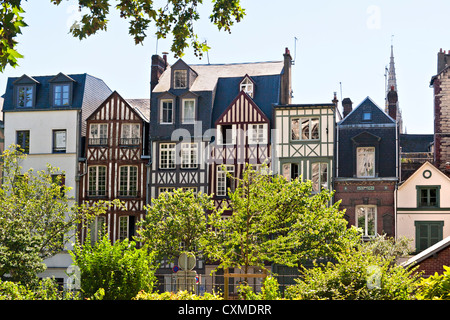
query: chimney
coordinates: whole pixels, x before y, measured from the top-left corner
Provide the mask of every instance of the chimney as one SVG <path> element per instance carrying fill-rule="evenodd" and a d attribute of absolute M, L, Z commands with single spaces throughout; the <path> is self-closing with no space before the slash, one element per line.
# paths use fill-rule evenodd
<path fill-rule="evenodd" d="M 350 98 L 345 98 L 342 100 L 343 112 L 343 118 L 345 118 L 352 110 L 352 102 Z"/>
<path fill-rule="evenodd" d="M 391 88 L 387 95 L 388 103 L 388 112 L 389 116 L 395 120 L 396 120 L 397 116 L 397 105 L 398 97 L 397 93 L 394 88 L 394 86 L 391 86 Z"/>
<path fill-rule="evenodd" d="M 292 91 L 291 78 L 291 72 L 292 58 L 290 54 L 289 48 L 285 48 L 285 53 L 283 54 L 284 58 L 284 64 L 283 73 L 281 76 L 280 100 L 280 104 L 283 105 L 290 104 L 292 95 L 291 96 Z"/>
<path fill-rule="evenodd" d="M 153 55 L 152 57 L 151 72 L 151 92 L 153 91 L 154 87 L 158 84 L 159 80 L 159 79 L 162 74 L 166 69 L 168 65 L 167 60 L 167 53 L 163 51 L 163 58 L 158 55 Z"/>
<path fill-rule="evenodd" d="M 447 53 L 445 49 L 443 52 L 442 47 L 438 53 L 438 57 L 437 72 L 438 74 L 449 65 L 450 65 L 450 51 Z"/>

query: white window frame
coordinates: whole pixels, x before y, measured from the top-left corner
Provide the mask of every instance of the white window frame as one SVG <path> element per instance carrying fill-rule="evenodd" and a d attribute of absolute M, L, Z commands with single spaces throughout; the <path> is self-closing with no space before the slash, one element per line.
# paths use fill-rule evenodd
<path fill-rule="evenodd" d="M 186 89 L 187 87 L 188 78 L 188 74 L 187 70 L 181 69 L 183 70 L 174 70 L 173 76 L 174 75 L 173 85 L 174 89 Z M 181 83 L 183 79 L 184 81 L 181 86 L 177 85 L 177 83 L 179 79 L 181 79 Z M 180 77 L 182 78 L 179 78 Z"/>
<path fill-rule="evenodd" d="M 234 145 L 236 144 L 237 130 L 237 125 L 235 124 L 231 124 L 231 142 L 229 143 L 224 143 L 224 138 L 222 134 L 222 127 L 225 126 L 230 126 L 230 124 L 225 124 L 223 125 L 217 125 L 217 139 L 218 145 Z M 225 132 L 225 135 L 227 135 L 227 132 Z"/>
<path fill-rule="evenodd" d="M 124 240 L 129 238 L 129 216 L 120 216 L 119 219 L 119 224 L 118 229 L 119 235 L 118 233 L 119 240 Z M 125 231 L 124 229 L 125 226 Z M 124 236 L 125 234 L 125 238 Z"/>
<path fill-rule="evenodd" d="M 357 147 L 356 150 L 356 176 L 360 178 L 371 178 L 375 177 L 375 167 L 376 163 L 375 162 L 376 160 L 375 155 L 376 151 L 375 147 L 369 146 L 367 147 Z M 368 155 L 366 155 L 366 159 L 362 159 L 364 150 L 365 148 L 366 150 L 365 152 L 369 154 L 368 149 L 371 149 L 370 153 L 373 161 L 371 171 L 372 169 L 372 174 L 369 174 L 370 170 L 370 168 L 366 168 L 364 173 L 360 170 L 361 166 L 366 166 L 360 161 L 369 161 L 371 160 L 367 158 Z"/>
<path fill-rule="evenodd" d="M 311 165 L 311 174 L 312 188 L 312 192 L 320 192 L 322 188 L 327 189 L 329 189 L 329 164 L 326 162 L 312 162 Z M 322 175 L 325 173 L 321 170 L 323 165 L 327 166 L 326 167 L 326 182 L 324 186 L 324 181 L 322 181 Z M 314 176 L 314 166 L 317 165 L 318 170 L 317 175 L 318 175 L 317 179 L 317 183 L 313 180 Z"/>
<path fill-rule="evenodd" d="M 193 142 L 195 143 L 181 143 L 181 148 L 180 152 L 181 156 L 181 168 L 184 169 L 193 169 L 198 168 L 198 143 Z"/>
<path fill-rule="evenodd" d="M 69 106 L 70 104 L 70 85 L 68 84 L 55 84 L 53 87 L 53 102 L 54 106 Z M 59 97 L 57 97 L 57 89 L 61 90 L 59 91 Z"/>
<path fill-rule="evenodd" d="M 267 144 L 268 140 L 267 133 L 267 124 L 263 124 L 259 123 L 260 124 L 248 124 L 248 144 Z"/>
<path fill-rule="evenodd" d="M 174 143 L 160 143 L 159 146 L 159 169 L 175 169 L 176 165 L 176 161 L 175 157 L 176 153 L 176 144 Z"/>
<path fill-rule="evenodd" d="M 357 228 L 361 228 L 363 231 L 363 236 L 368 237 L 372 237 L 376 236 L 377 232 L 377 206 L 375 205 L 359 205 L 355 207 L 355 224 Z M 368 209 L 373 210 L 373 234 L 369 234 L 369 220 L 370 220 L 368 215 L 371 214 Z M 359 220 L 361 210 L 363 210 L 364 217 L 364 221 L 363 226 L 359 225 L 361 224 Z"/>
<path fill-rule="evenodd" d="M 243 81 L 240 84 L 240 91 L 244 91 L 246 93 L 251 97 L 253 98 L 254 86 L 253 82 L 247 77 L 245 77 Z"/>
<path fill-rule="evenodd" d="M 34 101 L 34 86 L 30 85 L 19 85 L 17 89 L 17 106 L 21 108 L 28 108 L 33 107 Z M 21 104 L 22 98 L 21 100 L 21 96 L 22 94 L 23 101 Z"/>
<path fill-rule="evenodd" d="M 292 141 L 319 141 L 320 139 L 320 117 L 316 116 L 312 116 L 308 117 L 301 116 L 299 117 L 291 117 L 290 120 L 290 137 Z M 308 131 L 307 138 L 303 138 L 303 122 L 304 120 L 308 120 Z M 317 138 L 313 138 L 312 132 L 313 134 L 312 127 L 313 121 L 317 121 L 318 128 L 317 129 Z M 294 128 L 293 122 L 294 120 L 298 120 L 298 127 Z M 296 129 L 298 137 L 299 138 L 294 138 L 294 129 Z"/>
<path fill-rule="evenodd" d="M 89 127 L 89 140 L 90 138 L 89 144 L 94 145 L 101 145 L 108 144 L 108 124 L 104 123 L 91 123 Z M 94 133 L 94 127 L 96 131 Z M 92 140 L 95 139 L 99 141 Z M 97 143 L 92 143 L 92 142 L 96 142 Z M 105 142 L 107 143 L 102 143 Z"/>
<path fill-rule="evenodd" d="M 183 99 L 182 102 L 182 123 L 185 124 L 191 124 L 195 123 L 196 117 L 196 99 Z M 186 111 L 185 113 L 186 103 L 188 102 L 192 102 L 193 104 L 192 118 L 186 118 Z"/>
<path fill-rule="evenodd" d="M 96 165 L 94 166 L 89 166 L 88 169 L 88 195 L 91 196 L 106 196 L 107 194 L 107 167 L 103 165 Z M 100 168 L 104 168 L 104 179 L 101 179 L 100 174 Z M 99 189 L 101 185 L 100 184 L 103 180 L 104 182 L 104 190 Z M 92 185 L 91 183 L 91 179 L 93 174 L 94 176 L 94 180 Z M 98 191 L 104 191 L 104 194 L 99 194 L 100 192 Z M 95 188 L 96 189 L 92 190 L 91 186 L 94 186 Z M 91 171 L 91 169 L 95 169 L 95 171 Z M 94 192 L 94 194 L 91 193 Z"/>
<path fill-rule="evenodd" d="M 67 131 L 64 129 L 56 129 L 52 131 L 53 136 L 52 147 L 52 152 L 55 153 L 65 153 L 66 151 L 67 135 Z"/>
<path fill-rule="evenodd" d="M 139 123 L 124 123 L 123 125 L 122 123 L 121 131 L 120 144 L 125 145 L 135 145 L 140 143 L 141 129 L 141 127 Z"/>
<path fill-rule="evenodd" d="M 119 196 L 137 196 L 138 188 L 138 167 L 131 165 L 119 166 Z M 121 188 L 125 185 L 125 189 Z M 126 172 L 123 171 L 126 169 Z"/>
<path fill-rule="evenodd" d="M 227 165 L 223 166 L 218 166 L 216 172 L 216 195 L 219 196 L 227 196 L 228 190 L 227 185 L 228 173 L 233 175 L 235 170 L 234 165 Z"/>
<path fill-rule="evenodd" d="M 174 108 L 174 100 L 172 99 L 161 99 L 160 102 L 160 124 L 173 124 L 174 122 L 174 117 L 175 113 Z M 164 119 L 165 105 L 165 103 L 170 103 L 171 107 L 171 115 L 170 119 Z M 171 120 L 169 121 L 163 121 L 165 120 Z"/>

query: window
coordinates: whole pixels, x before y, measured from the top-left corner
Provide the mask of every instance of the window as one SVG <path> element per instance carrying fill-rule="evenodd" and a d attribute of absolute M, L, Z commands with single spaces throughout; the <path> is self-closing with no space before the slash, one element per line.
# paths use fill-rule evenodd
<path fill-rule="evenodd" d="M 182 123 L 187 124 L 196 122 L 195 121 L 195 99 L 184 99 L 182 105 L 183 105 L 182 112 Z"/>
<path fill-rule="evenodd" d="M 52 183 L 56 184 L 60 189 L 61 196 L 64 196 L 65 194 L 65 188 L 64 190 L 65 182 L 65 175 L 61 174 L 53 174 L 55 175 L 51 175 Z"/>
<path fill-rule="evenodd" d="M 416 187 L 417 191 L 417 206 L 420 207 L 439 207 L 439 196 L 440 186 L 418 186 Z"/>
<path fill-rule="evenodd" d="M 299 165 L 295 163 L 286 163 L 282 165 L 282 174 L 288 181 L 293 180 L 299 177 Z"/>
<path fill-rule="evenodd" d="M 33 105 L 33 86 L 19 86 L 18 89 L 18 97 L 17 104 L 18 102 L 18 107 L 32 107 Z"/>
<path fill-rule="evenodd" d="M 137 179 L 138 173 L 137 175 L 138 170 L 137 166 L 121 166 L 120 169 L 120 176 L 119 195 L 122 196 L 137 196 Z"/>
<path fill-rule="evenodd" d="M 251 144 L 266 144 L 267 142 L 267 125 L 265 124 L 250 124 L 248 128 L 248 143 Z"/>
<path fill-rule="evenodd" d="M 105 229 L 106 221 L 105 217 L 99 216 L 97 216 L 91 224 L 90 228 L 91 238 L 91 245 L 94 245 L 96 242 L 101 240 L 104 235 L 106 230 Z"/>
<path fill-rule="evenodd" d="M 160 123 L 165 124 L 172 124 L 173 122 L 173 100 L 161 100 L 160 120 Z"/>
<path fill-rule="evenodd" d="M 160 169 L 174 169 L 175 167 L 175 143 L 164 143 L 160 144 L 160 166 L 159 164 Z"/>
<path fill-rule="evenodd" d="M 357 165 L 356 171 L 357 177 L 375 177 L 375 147 L 358 147 L 356 152 L 357 160 L 356 158 Z"/>
<path fill-rule="evenodd" d="M 122 124 L 120 143 L 122 145 L 139 145 L 140 143 L 140 124 L 135 123 L 132 123 L 128 124 Z"/>
<path fill-rule="evenodd" d="M 66 151 L 66 130 L 53 130 L 53 153 L 65 153 Z"/>
<path fill-rule="evenodd" d="M 16 134 L 16 144 L 19 145 L 22 150 L 23 153 L 27 154 L 29 153 L 30 139 L 30 131 L 28 130 L 25 130 L 21 131 L 17 131 Z"/>
<path fill-rule="evenodd" d="M 291 118 L 291 140 L 319 140 L 319 118 Z"/>
<path fill-rule="evenodd" d="M 243 91 L 249 95 L 249 96 L 253 98 L 253 83 L 250 79 L 246 77 L 241 83 L 240 86 L 240 91 Z"/>
<path fill-rule="evenodd" d="M 371 236 L 375 236 L 376 234 L 376 206 L 371 206 L 365 205 L 367 206 L 357 206 L 356 209 L 356 227 L 361 228 L 363 231 L 363 236 L 369 237 Z"/>
<path fill-rule="evenodd" d="M 234 190 L 234 182 L 232 178 L 228 175 L 229 173 L 232 177 L 234 174 L 234 166 L 230 165 L 226 165 L 228 166 L 218 166 L 217 169 L 217 196 L 226 196 L 227 194 L 228 189 Z"/>
<path fill-rule="evenodd" d="M 236 144 L 236 125 L 232 125 L 230 124 L 228 125 L 218 125 L 217 132 L 218 138 L 217 136 L 218 141 L 218 144 L 224 144 L 222 145 L 232 144 Z"/>
<path fill-rule="evenodd" d="M 443 239 L 443 229 L 444 221 L 415 221 L 416 234 L 415 236 L 416 248 L 416 252 L 422 251 L 428 248 Z"/>
<path fill-rule="evenodd" d="M 311 164 L 312 186 L 312 191 L 315 192 L 320 192 L 322 188 L 323 189 L 328 189 L 328 163 L 316 162 L 318 163 L 313 163 Z"/>
<path fill-rule="evenodd" d="M 119 240 L 123 240 L 127 239 L 131 240 L 134 235 L 135 223 L 135 217 L 133 216 L 123 216 L 119 217 Z"/>
<path fill-rule="evenodd" d="M 174 70 L 174 89 L 186 89 L 187 87 L 187 70 Z"/>
<path fill-rule="evenodd" d="M 364 113 L 363 111 L 363 116 L 362 120 L 364 121 L 368 121 L 372 120 L 372 113 L 369 111 L 365 111 Z"/>
<path fill-rule="evenodd" d="M 181 146 L 181 168 L 185 169 L 196 168 L 197 168 L 198 164 L 197 157 L 198 156 L 197 143 L 182 143 Z"/>
<path fill-rule="evenodd" d="M 90 130 L 89 145 L 108 145 L 108 137 L 107 128 L 108 130 L 107 124 L 90 124 Z"/>
<path fill-rule="evenodd" d="M 70 93 L 69 88 L 70 90 L 70 86 L 69 84 L 66 84 L 62 85 L 54 85 L 53 88 L 53 101 L 55 106 L 67 106 L 69 105 Z"/>
<path fill-rule="evenodd" d="M 88 196 L 106 196 L 106 166 L 90 166 L 88 170 Z"/>

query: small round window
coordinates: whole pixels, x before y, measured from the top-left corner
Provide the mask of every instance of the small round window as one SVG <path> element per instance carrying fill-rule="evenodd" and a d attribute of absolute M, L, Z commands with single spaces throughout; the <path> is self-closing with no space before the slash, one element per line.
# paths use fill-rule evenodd
<path fill-rule="evenodd" d="M 423 173 L 423 177 L 427 179 L 429 179 L 432 175 L 431 171 L 429 170 L 425 170 Z"/>

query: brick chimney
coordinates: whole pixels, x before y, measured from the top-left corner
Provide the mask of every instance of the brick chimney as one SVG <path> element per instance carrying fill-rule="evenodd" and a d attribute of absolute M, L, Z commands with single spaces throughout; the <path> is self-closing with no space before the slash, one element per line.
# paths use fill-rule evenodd
<path fill-rule="evenodd" d="M 342 100 L 343 112 L 343 118 L 345 118 L 352 110 L 352 102 L 350 98 L 345 98 Z"/>
<path fill-rule="evenodd" d="M 166 69 L 168 65 L 167 60 L 167 54 L 168 53 L 164 52 L 162 57 L 158 55 L 154 55 L 152 56 L 151 73 L 151 92 L 153 91 L 154 87 L 158 84 L 159 80 L 159 79 L 162 74 Z"/>
<path fill-rule="evenodd" d="M 281 76 L 280 100 L 280 104 L 283 105 L 290 104 L 291 102 L 292 95 L 291 72 L 292 58 L 290 54 L 289 48 L 285 48 L 285 53 L 283 54 L 284 58 L 284 64 L 283 73 Z"/>
<path fill-rule="evenodd" d="M 395 120 L 396 120 L 397 116 L 397 105 L 398 97 L 397 93 L 394 88 L 394 86 L 391 86 L 391 88 L 387 95 L 388 103 L 388 112 L 389 116 Z"/>

